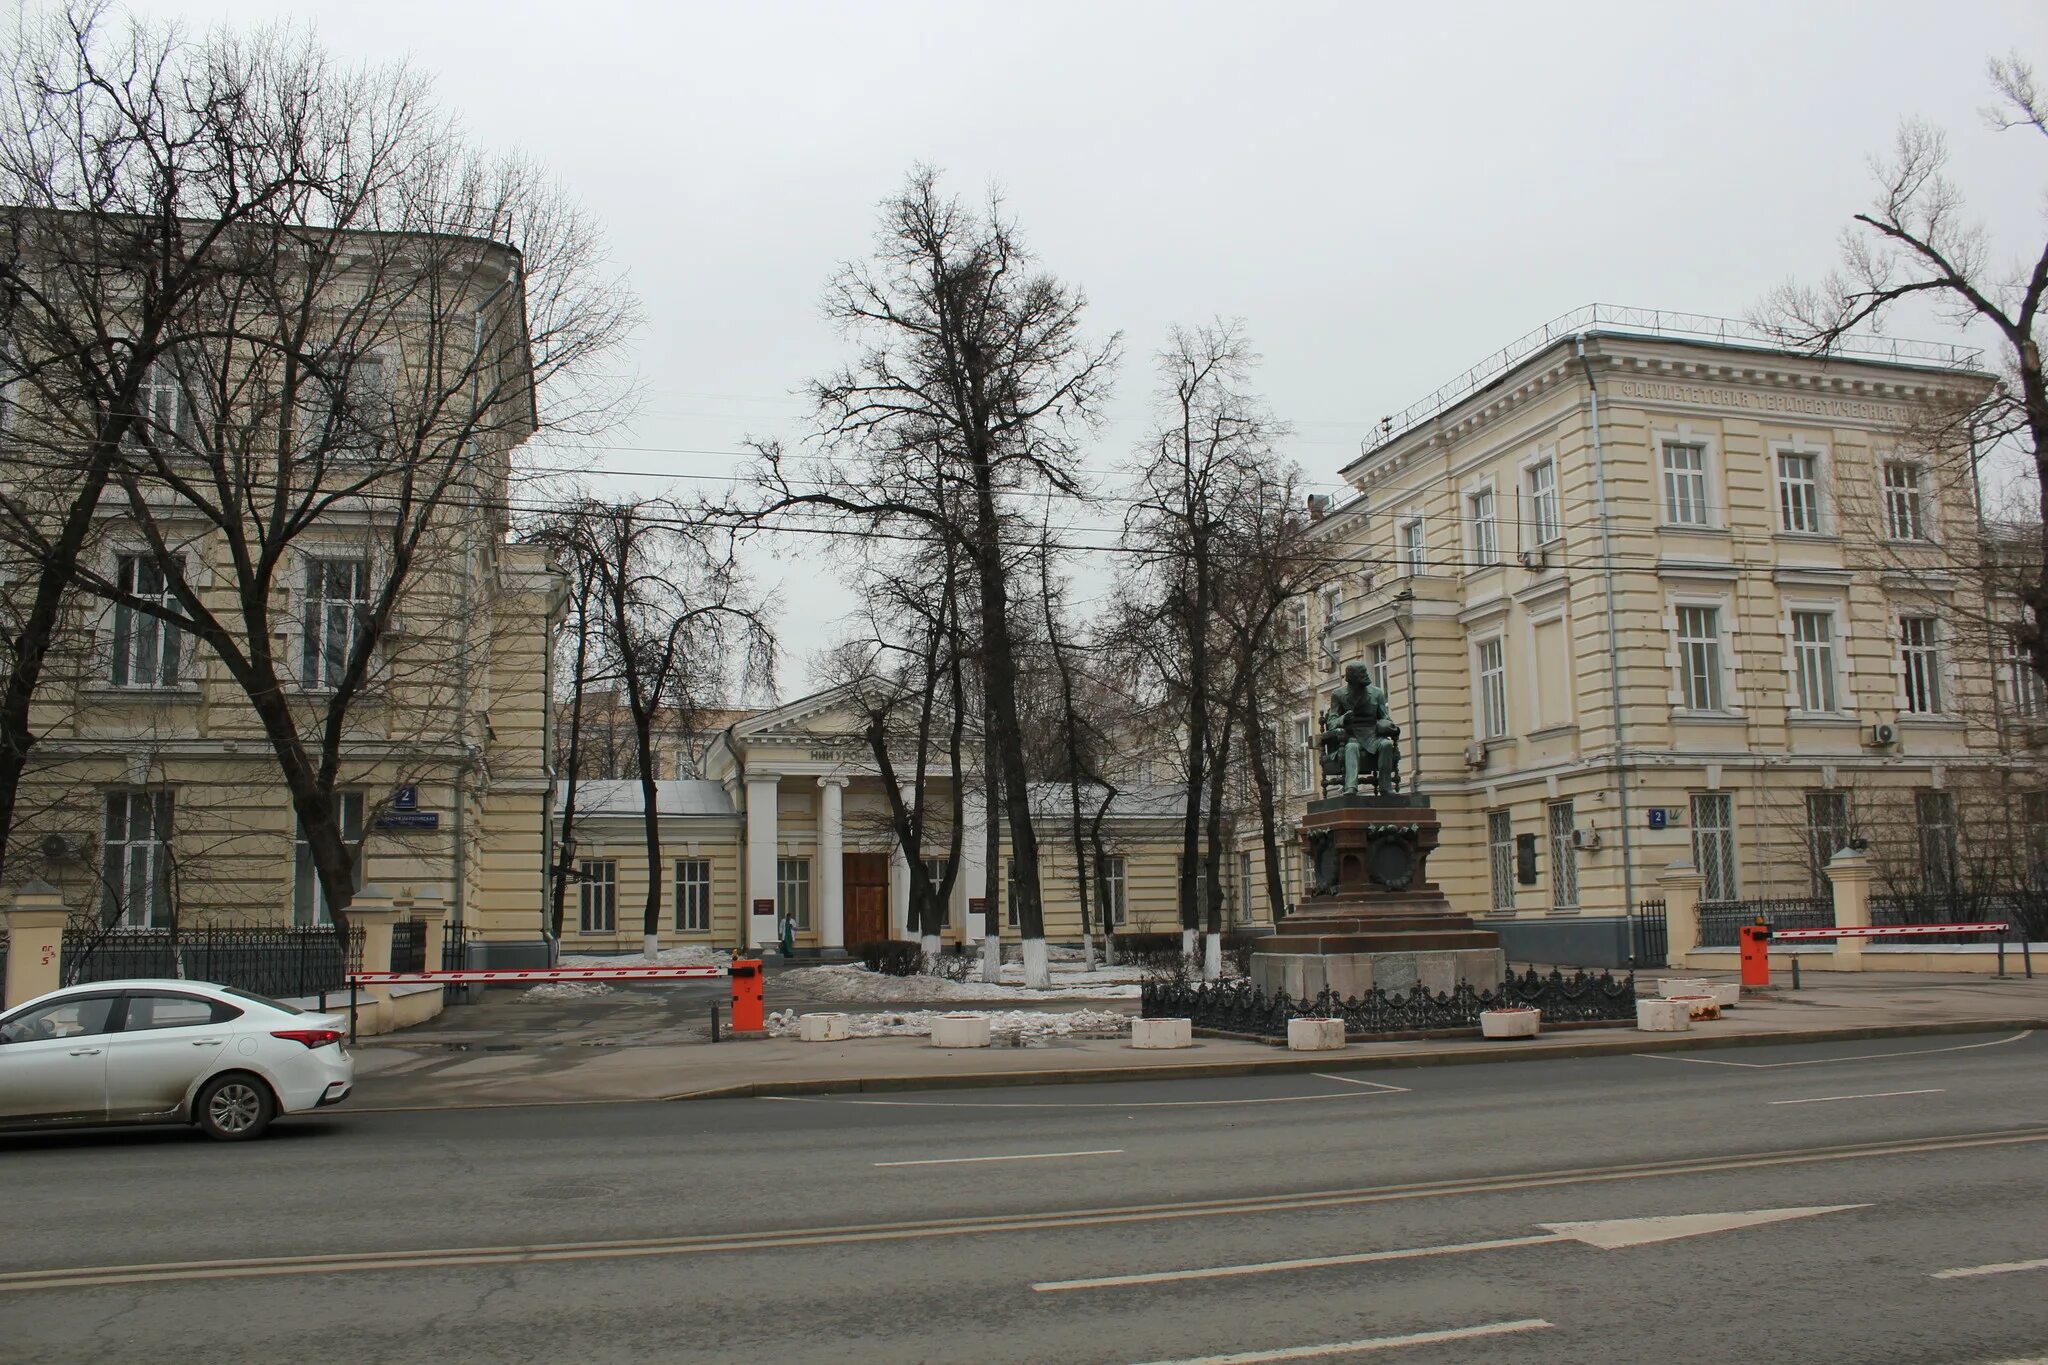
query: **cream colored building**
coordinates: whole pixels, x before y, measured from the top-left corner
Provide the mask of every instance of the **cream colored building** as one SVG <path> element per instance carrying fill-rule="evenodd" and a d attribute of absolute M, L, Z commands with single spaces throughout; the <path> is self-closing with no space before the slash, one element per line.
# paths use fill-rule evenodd
<path fill-rule="evenodd" d="M 1513 959 L 1626 962 L 1626 919 L 1674 860 L 1695 861 L 1711 901 L 1815 895 L 1817 863 L 1849 836 L 1898 836 L 1907 863 L 1951 845 L 1974 792 L 2008 788 L 2030 768 L 2009 756 L 1991 657 L 1964 626 L 1983 612 L 1970 571 L 1979 550 L 1978 493 L 1958 452 L 1924 449 L 1909 435 L 1926 405 L 1983 396 L 1991 382 L 1966 352 L 1883 342 L 1823 361 L 1774 349 L 1721 320 L 1599 309 L 1564 318 L 1383 425 L 1342 473 L 1356 496 L 1322 513 L 1322 535 L 1351 568 L 1302 612 L 1303 688 L 1289 702 L 1293 818 L 1316 788 L 1313 733 L 1345 664 L 1364 663 L 1382 680 L 1408 747 L 1402 764 L 1444 819 L 1443 845 L 1430 866 L 1457 908 L 1495 919 Z"/>
<path fill-rule="evenodd" d="M 839 688 L 739 719 L 707 746 L 701 779 L 659 781 L 663 943 L 757 947 L 777 942 L 779 907 L 795 915 L 798 948 L 831 952 L 872 940 L 909 938 L 908 866 L 890 827 L 886 794 L 863 736 L 860 713 Z M 648 863 L 638 781 L 579 782 L 573 834 L 577 877 L 564 906 L 563 950 L 639 952 Z M 1109 896 L 1120 932 L 1165 933 L 1175 930 L 1179 831 L 1173 792 L 1147 787 L 1119 793 L 1104 824 Z M 1033 788 L 1049 940 L 1078 943 L 1082 930 L 1065 787 L 1047 783 Z M 943 942 L 978 945 L 983 935 L 982 917 L 968 913 L 988 882 L 979 791 L 968 790 L 960 869 L 946 911 Z M 923 796 L 942 812 L 950 809 L 950 772 L 928 774 Z M 940 814 L 927 858 L 945 858 L 947 817 Z M 1004 892 L 1004 938 L 1017 938 L 1013 897 Z M 1007 835 L 1001 849 L 1005 877 L 1011 875 Z M 1100 905 L 1091 879 L 1091 908 Z"/>

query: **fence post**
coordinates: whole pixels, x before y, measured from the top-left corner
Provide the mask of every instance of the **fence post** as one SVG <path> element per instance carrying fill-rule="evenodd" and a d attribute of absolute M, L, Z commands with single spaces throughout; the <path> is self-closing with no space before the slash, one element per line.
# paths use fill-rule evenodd
<path fill-rule="evenodd" d="M 424 924 L 424 971 L 441 971 L 446 965 L 444 957 L 444 925 L 446 914 L 446 906 L 437 893 L 429 891 L 418 895 L 413 902 L 413 917 Z"/>
<path fill-rule="evenodd" d="M 1667 939 L 1667 964 L 1674 968 L 1687 965 L 1687 956 L 1699 946 L 1698 906 L 1704 879 L 1688 859 L 1680 859 L 1668 864 L 1657 880 L 1666 900 Z"/>
<path fill-rule="evenodd" d="M 1835 928 L 1870 927 L 1870 890 L 1875 872 L 1864 852 L 1845 848 L 1835 853 L 1824 869 L 1833 890 Z M 1836 939 L 1831 958 L 1833 969 L 1845 971 L 1861 971 L 1864 942 L 1861 938 Z"/>
<path fill-rule="evenodd" d="M 359 889 L 346 912 L 351 923 L 361 928 L 363 934 L 360 970 L 364 973 L 386 973 L 392 970 L 393 927 L 400 910 L 383 886 L 371 884 Z M 381 1023 L 384 1002 L 389 998 L 390 987 L 372 984 L 361 989 L 364 1000 L 352 990 L 353 1009 L 372 1007 L 377 1009 L 376 1020 Z M 382 1031 L 377 1023 L 361 1029 L 372 1034 Z"/>
<path fill-rule="evenodd" d="M 61 983 L 63 935 L 68 913 L 56 888 L 39 880 L 27 884 L 15 893 L 12 906 L 3 912 L 9 944 L 4 985 L 4 1004 L 19 1004 L 57 989 Z"/>

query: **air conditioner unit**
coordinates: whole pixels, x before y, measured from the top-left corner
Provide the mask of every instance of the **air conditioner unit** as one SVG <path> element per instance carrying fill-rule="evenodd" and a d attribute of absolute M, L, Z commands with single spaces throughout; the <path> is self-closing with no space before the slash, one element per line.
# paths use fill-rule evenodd
<path fill-rule="evenodd" d="M 1473 742 L 1466 746 L 1464 752 L 1464 760 L 1468 768 L 1475 769 L 1485 768 L 1488 756 L 1487 746 L 1482 742 Z"/>
<path fill-rule="evenodd" d="M 1523 550 L 1518 554 L 1519 561 L 1524 568 L 1532 572 L 1538 572 L 1547 567 L 1547 552 L 1541 548 Z"/>
<path fill-rule="evenodd" d="M 1571 836 L 1572 845 L 1576 850 L 1593 851 L 1600 849 L 1601 841 L 1597 829 L 1590 828 L 1574 827 Z"/>
<path fill-rule="evenodd" d="M 1871 727 L 1869 744 L 1878 747 L 1887 747 L 1895 744 L 1898 738 L 1896 726 L 1885 723 L 1876 723 Z"/>

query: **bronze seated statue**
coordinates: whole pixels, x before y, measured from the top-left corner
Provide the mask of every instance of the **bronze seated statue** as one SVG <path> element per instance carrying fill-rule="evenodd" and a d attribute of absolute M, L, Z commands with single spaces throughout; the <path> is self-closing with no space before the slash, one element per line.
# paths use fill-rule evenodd
<path fill-rule="evenodd" d="M 1366 665 L 1354 662 L 1345 668 L 1345 687 L 1334 696 L 1324 717 L 1321 738 L 1322 788 L 1327 795 L 1334 785 L 1346 795 L 1359 793 L 1362 778 L 1369 777 L 1373 792 L 1384 797 L 1399 792 L 1399 726 L 1391 719 L 1384 691 L 1372 682 Z"/>

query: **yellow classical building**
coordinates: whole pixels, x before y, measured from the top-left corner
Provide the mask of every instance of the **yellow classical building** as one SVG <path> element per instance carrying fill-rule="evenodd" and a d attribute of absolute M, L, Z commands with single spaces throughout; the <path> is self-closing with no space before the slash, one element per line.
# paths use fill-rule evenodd
<path fill-rule="evenodd" d="M 1823 894 L 1820 865 L 1852 837 L 1888 854 L 1895 880 L 1938 888 L 1956 877 L 1958 829 L 1980 799 L 2007 830 L 2018 815 L 2048 826 L 2048 797 L 2012 792 L 2039 780 L 2014 752 L 2012 714 L 2037 708 L 2035 688 L 1986 646 L 1978 500 L 1968 451 L 1930 447 L 1925 414 L 1983 397 L 1993 382 L 1959 349 L 1877 341 L 1822 360 L 1773 348 L 1735 322 L 1600 308 L 1566 316 L 1381 426 L 1342 473 L 1356 495 L 1319 512 L 1319 532 L 1346 570 L 1298 615 L 1303 682 L 1287 708 L 1293 818 L 1316 790 L 1316 718 L 1348 663 L 1371 669 L 1404 729 L 1404 779 L 1431 798 L 1445 825 L 1431 868 L 1458 910 L 1491 917 L 1513 958 L 1559 962 L 1627 962 L 1629 917 L 1675 860 L 1696 864 L 1710 902 Z M 1243 868 L 1259 858 L 1240 820 Z M 1290 895 L 1300 895 L 1299 859 L 1288 858 Z"/>

